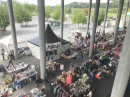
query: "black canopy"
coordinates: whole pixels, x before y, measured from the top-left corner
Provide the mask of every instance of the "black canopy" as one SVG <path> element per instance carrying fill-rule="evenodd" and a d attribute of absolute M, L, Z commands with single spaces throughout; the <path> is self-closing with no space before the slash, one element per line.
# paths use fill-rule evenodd
<path fill-rule="evenodd" d="M 52 30 L 49 24 L 48 24 L 45 31 L 46 35 L 45 33 L 46 37 L 46 42 L 48 43 L 52 43 L 61 42 L 62 45 L 66 44 L 70 43 L 69 42 L 61 38 L 56 35 L 55 34 Z M 27 41 L 37 46 L 41 45 L 39 43 L 39 36 L 36 37 L 32 39 Z"/>

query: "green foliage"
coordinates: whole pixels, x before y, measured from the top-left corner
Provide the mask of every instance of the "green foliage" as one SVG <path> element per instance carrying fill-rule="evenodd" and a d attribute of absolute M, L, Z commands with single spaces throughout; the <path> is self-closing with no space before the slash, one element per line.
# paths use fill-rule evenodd
<path fill-rule="evenodd" d="M 14 12 L 15 20 L 16 22 L 21 24 L 25 22 L 25 23 L 29 23 L 27 22 L 32 21 L 32 17 L 30 12 L 27 8 L 26 10 L 26 7 L 25 7 L 21 4 L 15 1 L 14 3 L 13 1 L 14 5 L 13 3 L 14 7 Z"/>
<path fill-rule="evenodd" d="M 104 14 L 105 12 L 102 8 L 100 11 L 99 9 L 98 20 L 98 24 L 99 26 L 104 19 Z M 94 19 L 94 13 L 92 13 L 92 19 L 91 17 L 93 23 Z"/>
<path fill-rule="evenodd" d="M 87 17 L 88 11 L 88 9 L 86 7 L 83 11 Z"/>
<path fill-rule="evenodd" d="M 45 15 L 46 19 L 49 19 L 51 16 L 52 11 L 51 6 L 46 6 L 45 9 Z"/>
<path fill-rule="evenodd" d="M 10 24 L 9 19 L 7 7 L 6 5 L 0 5 L 0 28 L 2 29 L 6 29 L 6 27 Z"/>
<path fill-rule="evenodd" d="M 55 20 L 60 20 L 60 6 L 55 6 L 54 10 L 52 14 L 52 18 Z"/>
<path fill-rule="evenodd" d="M 70 14 L 71 14 L 72 10 L 71 12 L 71 7 L 66 7 L 65 9 L 65 13 Z"/>
<path fill-rule="evenodd" d="M 31 13 L 35 11 L 36 7 L 36 5 L 32 4 L 25 3 L 25 4 L 22 5 L 26 8 L 24 9 L 26 9 L 30 11 Z"/>
<path fill-rule="evenodd" d="M 86 22 L 86 16 L 83 12 L 79 11 L 77 11 L 73 14 L 72 18 L 72 22 L 75 24 L 81 24 L 79 23 L 85 24 Z"/>

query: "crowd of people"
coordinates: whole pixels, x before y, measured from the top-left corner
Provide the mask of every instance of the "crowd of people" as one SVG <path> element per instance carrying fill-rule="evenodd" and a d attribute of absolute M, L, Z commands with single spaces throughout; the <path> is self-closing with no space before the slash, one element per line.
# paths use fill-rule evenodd
<path fill-rule="evenodd" d="M 76 35 L 75 39 L 77 42 L 76 46 L 72 44 L 70 49 L 66 50 L 64 53 L 64 55 L 68 56 L 72 55 L 72 51 L 75 52 L 76 50 L 77 55 L 72 59 L 76 59 L 76 58 L 83 64 L 80 66 L 78 66 L 72 63 L 70 64 L 69 71 L 65 72 L 64 69 L 64 64 L 61 63 L 59 68 L 61 72 L 61 75 L 56 78 L 55 80 L 51 81 L 50 85 L 51 89 L 52 92 L 55 97 L 92 97 L 93 93 L 95 92 L 95 88 L 87 82 L 94 82 L 94 78 L 101 79 L 107 76 L 112 75 L 116 72 L 118 65 L 118 61 L 120 57 L 120 53 L 122 49 L 123 42 L 122 42 L 124 38 L 121 37 L 123 37 L 122 34 L 125 34 L 125 31 L 120 32 L 118 36 L 117 37 L 118 40 L 122 40 L 114 47 L 113 47 L 108 43 L 106 42 L 110 39 L 108 38 L 113 38 L 113 33 L 109 35 L 105 34 L 106 35 L 102 35 L 99 30 L 95 35 L 96 36 L 95 39 L 94 47 L 93 51 L 96 52 L 98 48 L 105 50 L 101 54 L 97 54 L 91 59 L 86 60 L 83 53 L 89 53 L 90 46 L 90 42 L 91 36 L 89 32 L 86 36 L 87 37 L 82 37 L 81 33 Z M 50 74 L 51 75 L 55 77 L 55 74 L 57 70 L 56 67 L 56 65 L 53 65 L 49 73 L 48 69 L 47 72 L 47 78 Z M 12 64 L 14 68 L 15 68 L 12 62 L 13 56 L 12 52 L 8 57 L 9 63 L 7 67 L 9 67 L 10 64 Z M 41 82 L 40 76 L 36 75 L 36 80 L 35 82 L 37 86 L 37 88 L 40 87 L 39 85 Z M 4 55 L 4 50 L 2 47 L 1 52 L 1 53 L 3 60 L 5 60 Z M 53 62 L 51 58 L 50 62 Z M 99 42 L 103 44 L 98 44 Z"/>

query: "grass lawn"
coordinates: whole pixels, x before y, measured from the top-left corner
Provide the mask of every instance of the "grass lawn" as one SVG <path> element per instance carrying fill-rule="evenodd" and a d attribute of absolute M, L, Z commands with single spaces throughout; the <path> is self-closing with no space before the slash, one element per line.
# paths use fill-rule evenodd
<path fill-rule="evenodd" d="M 108 13 L 108 17 L 116 17 L 117 15 L 117 13 Z M 124 15 L 126 14 L 122 14 L 122 17 L 126 16 Z"/>

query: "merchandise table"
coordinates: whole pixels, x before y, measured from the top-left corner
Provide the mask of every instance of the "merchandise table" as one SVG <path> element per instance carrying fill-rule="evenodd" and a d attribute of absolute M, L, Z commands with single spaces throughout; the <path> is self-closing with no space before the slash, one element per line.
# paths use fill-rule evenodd
<path fill-rule="evenodd" d="M 31 73 L 28 72 L 30 71 L 23 71 L 25 72 L 21 72 L 15 75 L 16 78 L 17 76 L 17 83 L 18 83 L 31 77 L 37 74 L 37 73 L 38 72 L 34 71 Z M 10 76 L 10 78 L 8 78 L 4 79 L 4 82 L 3 82 L 5 85 L 9 85 L 13 84 L 13 83 L 15 80 L 16 79 L 12 77 L 14 76 Z"/>
<path fill-rule="evenodd" d="M 34 88 L 28 92 L 23 94 L 19 96 L 15 96 L 17 97 L 46 97 L 46 94 L 44 94 L 41 96 L 41 94 L 40 89 L 36 88 Z"/>
<path fill-rule="evenodd" d="M 60 56 L 66 59 L 70 59 L 76 57 L 77 55 L 77 53 L 73 54 L 69 56 L 63 55 L 65 54 L 60 54 Z"/>
<path fill-rule="evenodd" d="M 28 67 L 28 64 L 25 63 L 21 63 L 19 65 L 14 65 L 15 66 L 15 68 L 13 66 L 9 66 L 8 69 L 5 67 L 6 70 L 8 73 L 13 73 L 13 72 L 16 72 L 20 70 L 24 69 Z M 16 69 L 15 69 L 16 68 Z"/>

